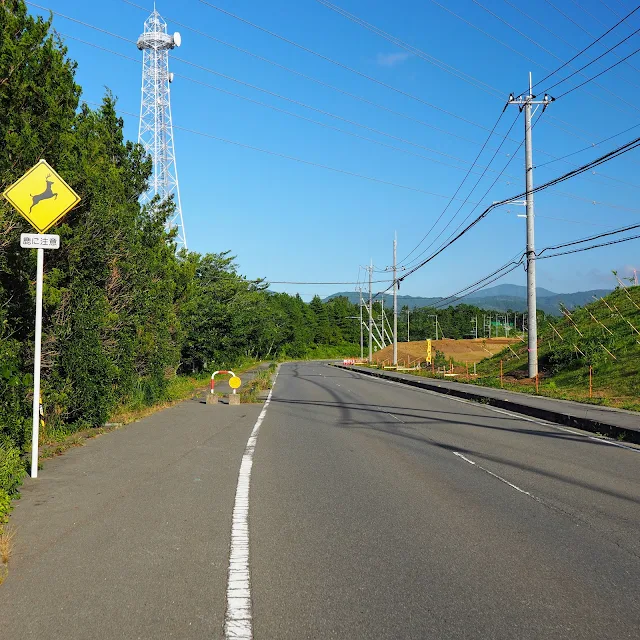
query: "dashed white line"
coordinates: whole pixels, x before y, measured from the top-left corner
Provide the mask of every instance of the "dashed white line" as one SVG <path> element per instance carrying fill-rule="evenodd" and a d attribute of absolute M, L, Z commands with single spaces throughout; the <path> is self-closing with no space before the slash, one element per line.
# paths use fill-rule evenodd
<path fill-rule="evenodd" d="M 250 482 L 253 460 L 258 434 L 270 403 L 278 372 L 276 372 L 271 390 L 247 442 L 240 467 L 232 519 L 231 539 L 227 591 L 227 604 L 224 629 L 226 640 L 251 640 L 253 636 L 252 631 L 252 616 L 249 559 L 249 527 L 248 523 Z"/>
<path fill-rule="evenodd" d="M 537 498 L 530 493 L 520 488 L 514 484 L 510 482 L 504 478 L 485 468 L 461 454 L 460 452 L 453 452 L 453 454 L 459 457 L 468 463 L 475 466 L 483 471 L 488 474 L 509 486 L 517 491 L 537 500 Z"/>

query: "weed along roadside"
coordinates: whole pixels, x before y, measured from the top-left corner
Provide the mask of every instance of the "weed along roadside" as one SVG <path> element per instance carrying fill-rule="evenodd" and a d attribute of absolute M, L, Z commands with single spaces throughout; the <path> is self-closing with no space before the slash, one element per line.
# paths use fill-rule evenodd
<path fill-rule="evenodd" d="M 70 449 L 83 446 L 90 440 L 133 424 L 155 413 L 174 406 L 181 402 L 203 396 L 207 390 L 209 375 L 205 373 L 198 376 L 177 376 L 169 382 L 164 400 L 147 406 L 142 403 L 130 403 L 115 410 L 107 422 L 102 425 L 79 430 L 51 429 L 44 422 L 40 432 L 39 469 L 46 471 L 46 460 L 63 454 Z M 9 523 L 13 500 L 20 499 L 19 489 L 26 474 L 24 461 L 15 449 L 0 450 L 0 584 L 8 574 L 12 544 L 15 533 Z M 248 383 L 242 392 L 236 396 L 243 402 L 259 402 L 261 389 L 269 389 L 276 364 L 249 362 L 235 369 L 238 374 L 248 378 Z M 28 450 L 23 456 L 29 457 Z"/>

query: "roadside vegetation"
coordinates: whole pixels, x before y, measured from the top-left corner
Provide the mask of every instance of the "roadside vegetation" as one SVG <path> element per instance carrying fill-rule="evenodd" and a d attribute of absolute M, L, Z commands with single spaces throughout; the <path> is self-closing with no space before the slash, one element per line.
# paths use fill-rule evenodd
<path fill-rule="evenodd" d="M 360 327 L 349 317 L 357 315 L 357 306 L 340 297 L 324 304 L 318 297 L 307 304 L 298 296 L 269 292 L 267 280 L 244 278 L 230 252 L 203 255 L 185 251 L 176 254 L 173 234 L 164 226 L 173 209 L 173 202 L 157 203 L 142 209 L 138 203 L 151 171 L 151 162 L 140 146 L 124 139 L 122 119 L 116 113 L 116 99 L 107 91 L 100 106 L 94 109 L 82 101 L 81 88 L 75 81 L 76 63 L 69 58 L 61 38 L 52 33 L 50 21 L 29 16 L 23 0 L 0 2 L 0 186 L 3 190 L 44 157 L 82 197 L 81 203 L 54 230 L 61 238 L 61 249 L 47 252 L 44 270 L 41 441 L 47 453 L 82 440 L 82 436 L 143 415 L 145 411 L 189 396 L 205 384 L 213 369 L 239 368 L 255 361 L 356 354 Z M 30 447 L 36 263 L 35 252 L 20 248 L 20 233 L 33 231 L 4 199 L 0 201 L 0 528 L 23 479 Z"/>
<path fill-rule="evenodd" d="M 526 338 L 522 336 L 509 344 L 503 344 L 499 352 L 478 362 L 476 366 L 477 375 L 473 375 L 473 357 L 464 360 L 464 349 L 456 347 L 456 340 L 447 344 L 449 354 L 436 350 L 434 367 L 408 372 L 425 377 L 449 377 L 458 381 L 563 399 L 636 411 L 640 410 L 640 286 L 620 286 L 609 295 L 570 312 L 565 309 L 560 316 L 538 316 L 538 342 L 539 372 L 538 381 L 528 378 L 528 355 Z M 378 357 L 381 366 L 390 362 L 388 349 Z M 424 364 L 426 351 L 422 346 L 419 355 Z M 406 357 L 413 366 L 419 358 Z"/>
<path fill-rule="evenodd" d="M 548 318 L 539 324 L 539 393 L 546 396 L 640 411 L 640 286 L 618 288 L 609 295 L 586 306 L 567 312 L 560 318 Z M 478 364 L 478 384 L 499 386 L 500 364 L 502 359 L 504 388 L 536 394 L 535 381 L 527 379 L 527 346 L 521 342 Z M 589 394 L 590 367 L 592 383 L 591 398 Z"/>
<path fill-rule="evenodd" d="M 268 368 L 260 371 L 250 380 L 240 393 L 241 403 L 253 403 L 260 402 L 260 392 L 272 389 L 273 377 L 277 368 L 277 364 L 271 363 Z"/>

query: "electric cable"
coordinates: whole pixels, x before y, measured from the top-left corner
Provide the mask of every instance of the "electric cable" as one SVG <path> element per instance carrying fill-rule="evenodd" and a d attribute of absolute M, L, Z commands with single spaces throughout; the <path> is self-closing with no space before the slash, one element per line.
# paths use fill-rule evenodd
<path fill-rule="evenodd" d="M 578 89 L 579 89 L 610 70 L 621 64 L 633 56 L 640 52 L 640 47 L 631 53 L 609 67 L 583 82 L 567 91 L 556 97 L 555 100 L 558 100 Z"/>
<path fill-rule="evenodd" d="M 578 56 L 586 52 L 594 44 L 605 36 L 608 32 L 599 37 L 596 41 L 581 50 L 573 44 L 547 27 L 544 23 L 522 10 L 522 8 L 509 0 L 503 0 L 506 4 L 515 10 L 551 35 L 562 43 L 575 51 L 579 51 Z M 630 82 L 625 78 L 625 82 L 639 89 L 640 85 Z M 619 14 L 616 14 L 617 19 L 621 17 Z M 615 73 L 616 77 L 622 77 Z M 537 83 L 532 86 L 537 86 Z"/>
<path fill-rule="evenodd" d="M 319 53 L 307 47 L 258 25 L 208 2 L 205 0 L 199 0 L 199 2 L 211 8 L 261 31 L 293 46 L 348 71 L 395 92 L 411 99 L 468 124 L 487 130 L 486 128 L 462 116 L 456 114 L 396 87 L 377 79 L 329 57 Z"/>
<path fill-rule="evenodd" d="M 567 20 L 590 37 L 593 38 L 593 34 L 586 29 L 581 25 L 565 13 L 549 0 L 544 0 L 544 1 Z M 640 71 L 637 67 L 634 66 L 629 63 L 626 64 L 636 72 Z"/>
<path fill-rule="evenodd" d="M 467 233 L 477 224 L 488 215 L 488 213 L 497 207 L 526 196 L 529 193 L 535 193 L 570 179 L 592 168 L 630 151 L 640 146 L 640 137 L 639 137 L 596 159 L 572 171 L 562 175 L 535 188 L 528 192 L 526 191 L 513 197 L 508 198 L 494 203 L 488 207 L 458 234 L 449 240 L 430 256 L 417 265 L 413 267 L 397 280 L 401 282 L 431 261 L 450 246 Z"/>
<path fill-rule="evenodd" d="M 442 299 L 435 304 L 433 308 L 442 308 L 450 305 L 451 301 L 462 299 L 498 280 L 510 273 L 518 267 L 524 264 L 524 260 L 527 252 L 523 252 L 517 261 L 513 258 L 507 263 L 501 267 L 470 285 Z M 579 240 L 561 244 L 554 247 L 546 247 L 535 256 L 535 260 L 551 258 L 574 253 L 587 251 L 603 247 L 621 243 L 640 238 L 640 234 L 576 249 L 564 252 L 560 252 L 545 256 L 541 255 L 544 251 L 567 247 L 623 232 L 635 229 L 640 228 L 640 224 L 638 224 L 600 234 Z"/>
<path fill-rule="evenodd" d="M 181 58 L 174 57 L 173 59 L 191 66 L 194 66 L 212 74 L 217 75 L 238 83 L 248 86 L 257 90 L 265 92 L 269 94 L 287 101 L 292 102 L 301 106 L 325 113 L 331 117 L 344 120 L 347 122 L 352 122 L 356 126 L 364 126 L 359 123 L 351 121 L 345 119 L 304 104 L 294 100 L 255 86 L 225 75 L 208 68 L 197 65 Z M 32 2 L 30 0 L 26 0 L 27 4 L 43 10 L 49 11 L 53 14 L 70 21 L 95 30 L 104 34 L 124 41 L 130 44 L 136 44 L 133 40 L 108 31 L 72 17 L 55 11 Z M 82 43 L 134 62 L 138 64 L 137 60 L 123 54 L 102 47 L 94 43 L 85 41 L 79 38 L 68 35 L 64 36 Z M 414 146 L 421 147 L 434 153 L 455 159 L 457 161 L 468 164 L 468 161 L 460 159 L 440 151 L 404 140 L 400 138 L 396 138 Z M 452 132 L 436 127 L 432 127 L 448 135 L 450 135 L 471 143 L 480 145 L 480 143 L 456 134 Z M 252 99 L 229 92 L 232 95 L 244 100 L 252 101 Z M 205 83 L 200 83 L 218 91 L 225 91 L 223 90 Z M 554 156 L 543 150 L 539 150 L 539 153 L 555 158 Z M 474 125 L 487 131 L 490 131 L 482 125 L 473 122 Z M 140 7 L 129 0 L 123 0 L 123 1 L 136 7 Z M 190 81 L 199 82 L 185 76 L 181 76 Z M 399 115 L 406 117 L 406 115 L 399 112 L 393 112 Z M 275 110 L 279 109 L 270 105 L 267 107 Z M 603 177 L 611 179 L 610 177 L 603 174 L 599 174 Z M 254 103 L 262 105 L 263 103 L 253 101 Z M 389 135 L 384 132 L 380 132 L 381 135 Z M 371 131 L 378 132 L 375 129 L 369 128 Z M 427 124 L 421 121 L 416 120 L 422 124 Z M 352 94 L 351 93 L 352 97 L 358 97 Z M 464 170 L 462 167 L 460 170 Z"/>
<path fill-rule="evenodd" d="M 524 144 L 524 139 L 523 139 L 516 150 L 511 156 L 509 160 L 504 166 L 502 170 L 491 184 L 477 203 L 470 203 L 475 205 L 467 215 L 466 217 L 449 236 L 445 243 L 450 239 L 471 216 L 484 199 L 497 183 L 502 174 L 504 173 L 514 159 L 519 150 Z M 449 222 L 423 251 L 419 255 L 415 257 L 410 265 L 405 265 L 405 268 L 412 268 L 419 258 L 427 252 L 443 234 L 460 211 L 466 202 L 464 202 L 459 208 L 455 215 Z M 516 124 L 519 114 L 518 114 L 515 121 L 513 122 L 512 127 Z M 531 128 L 533 129 L 539 120 L 539 117 Z"/>
<path fill-rule="evenodd" d="M 513 47 L 494 36 L 490 33 L 482 29 L 472 22 L 464 18 L 436 0 L 431 0 L 432 3 L 438 6 L 469 26 L 478 31 L 484 35 L 497 42 L 504 47 L 538 67 L 549 73 L 550 69 L 541 64 L 537 61 L 523 54 L 520 50 Z M 624 113 L 616 104 L 613 104 L 594 94 L 586 92 L 592 97 L 608 106 Z M 625 101 L 618 96 L 616 96 L 617 99 L 623 102 Z M 633 108 L 638 108 L 633 105 L 629 105 Z"/>
<path fill-rule="evenodd" d="M 453 201 L 464 185 L 471 173 L 473 168 L 483 152 L 493 133 L 498 126 L 506 110 L 503 108 L 491 131 L 487 137 L 484 144 L 463 179 L 458 186 L 455 192 L 438 217 L 432 226 L 423 237 L 415 246 L 399 263 L 401 265 L 418 249 L 427 238 L 444 215 Z M 505 139 L 503 139 L 494 155 L 481 175 L 478 181 L 467 197 L 464 202 L 466 202 L 479 182 L 484 176 L 488 168 L 499 151 Z M 511 129 L 509 129 L 508 136 Z"/>

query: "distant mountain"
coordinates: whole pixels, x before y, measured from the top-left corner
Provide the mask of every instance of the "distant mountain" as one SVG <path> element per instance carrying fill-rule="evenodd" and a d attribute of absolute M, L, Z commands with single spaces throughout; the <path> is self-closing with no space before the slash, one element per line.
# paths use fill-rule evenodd
<path fill-rule="evenodd" d="M 526 286 L 503 284 L 497 286 L 481 290 L 451 303 L 454 306 L 467 303 L 489 310 L 502 311 L 514 311 L 521 312 L 527 310 Z M 594 297 L 599 298 L 610 293 L 610 289 L 599 289 L 580 292 L 559 294 L 543 288 L 537 288 L 538 308 L 546 313 L 554 315 L 560 315 L 560 304 L 570 310 L 578 306 L 583 306 L 592 301 Z M 407 306 L 411 309 L 418 307 L 426 307 L 435 305 L 442 301 L 442 297 L 426 297 L 406 296 L 398 295 L 398 307 Z M 357 303 L 359 299 L 359 292 L 340 292 L 327 297 L 325 301 L 335 297 L 346 297 L 353 303 Z M 393 305 L 393 297 L 388 294 L 384 294 L 384 306 Z"/>
<path fill-rule="evenodd" d="M 471 294 L 466 297 L 468 300 L 491 297 L 505 297 L 522 298 L 526 299 L 527 293 L 526 286 L 506 284 L 499 285 L 478 291 Z M 549 290 L 539 287 L 537 289 L 537 295 L 538 299 L 545 297 L 551 297 L 559 295 Z"/>
<path fill-rule="evenodd" d="M 411 309 L 418 307 L 432 306 L 443 299 L 440 297 L 430 297 L 432 298 L 398 295 L 398 307 L 408 306 Z M 359 292 L 340 292 L 331 295 L 324 299 L 324 302 L 336 297 L 344 297 L 356 305 L 359 301 Z M 385 306 L 393 304 L 393 295 L 384 294 L 384 302 Z M 367 299 L 367 295 L 363 293 L 363 299 Z"/>

